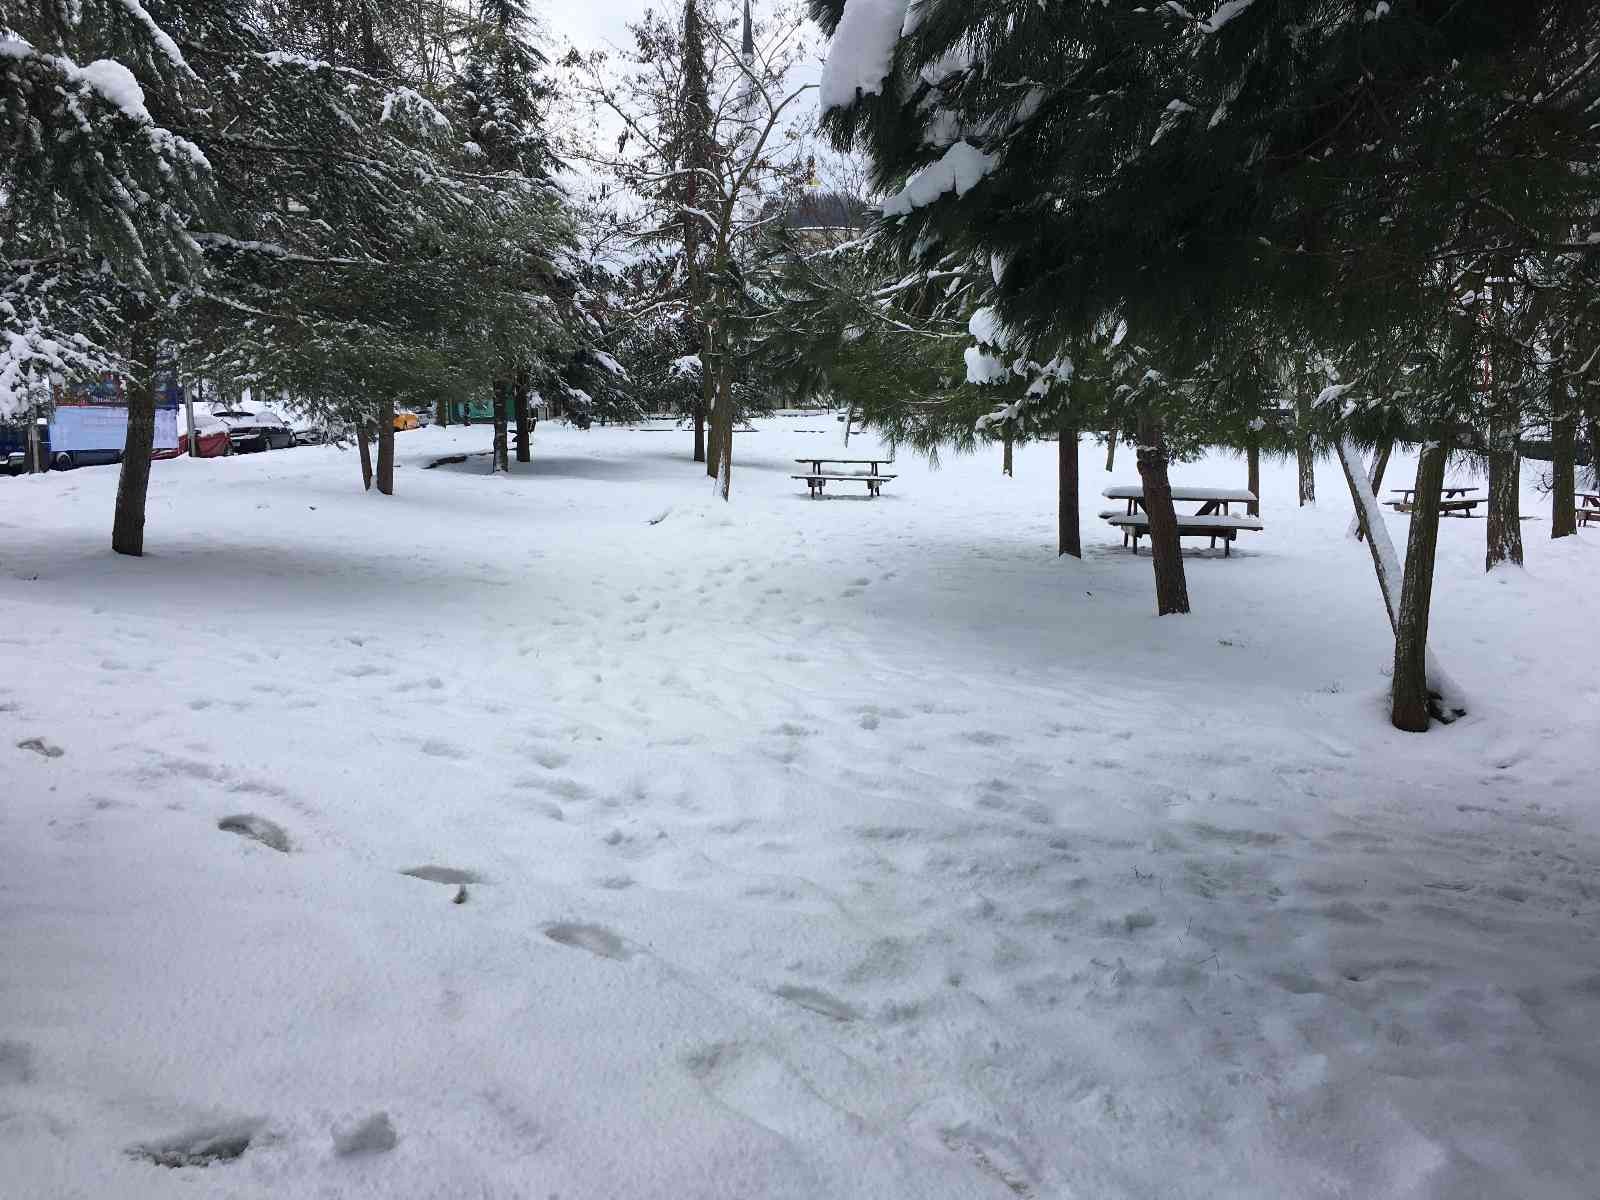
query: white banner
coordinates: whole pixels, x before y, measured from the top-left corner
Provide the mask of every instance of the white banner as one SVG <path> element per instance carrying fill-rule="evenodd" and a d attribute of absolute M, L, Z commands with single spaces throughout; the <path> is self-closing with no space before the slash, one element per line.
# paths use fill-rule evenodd
<path fill-rule="evenodd" d="M 126 442 L 127 412 L 125 407 L 105 405 L 81 406 L 57 405 L 50 424 L 50 447 L 53 452 L 69 452 L 121 450 Z M 154 450 L 168 450 L 177 448 L 177 410 L 169 408 L 158 408 L 155 414 Z"/>

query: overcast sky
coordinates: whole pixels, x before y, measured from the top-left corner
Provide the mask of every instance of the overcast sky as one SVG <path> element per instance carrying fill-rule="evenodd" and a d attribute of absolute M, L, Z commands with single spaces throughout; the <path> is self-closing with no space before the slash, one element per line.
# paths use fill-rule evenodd
<path fill-rule="evenodd" d="M 677 10 L 682 4 L 673 0 L 535 0 L 533 7 L 553 37 L 547 51 L 553 59 L 562 52 L 569 41 L 583 51 L 609 45 L 622 46 L 628 42 L 626 24 L 637 19 L 650 6 L 660 11 Z M 811 59 L 796 76 L 800 82 L 816 82 L 820 75 L 821 31 L 808 23 L 808 40 L 815 50 Z"/>

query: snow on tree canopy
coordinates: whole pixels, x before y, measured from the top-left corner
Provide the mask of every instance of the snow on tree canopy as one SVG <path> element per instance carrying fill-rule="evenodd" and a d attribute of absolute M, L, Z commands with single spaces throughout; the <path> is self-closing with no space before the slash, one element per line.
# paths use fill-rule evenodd
<path fill-rule="evenodd" d="M 962 141 L 950 146 L 941 159 L 925 168 L 912 177 L 901 191 L 884 202 L 882 209 L 885 216 L 903 216 L 932 203 L 949 191 L 962 196 L 999 165 L 999 155 L 985 153 L 969 142 Z"/>
<path fill-rule="evenodd" d="M 968 382 L 978 385 L 990 385 L 1003 382 L 1010 377 L 1010 370 L 1004 362 L 996 357 L 985 352 L 976 346 L 966 347 L 964 354 Z"/>
<path fill-rule="evenodd" d="M 1007 346 L 1007 332 L 995 309 L 985 305 L 975 310 L 969 319 L 968 332 L 977 342 L 1001 348 Z"/>
<path fill-rule="evenodd" d="M 105 100 L 121 110 L 131 118 L 142 123 L 150 122 L 151 118 L 145 103 L 144 93 L 131 71 L 121 63 L 108 59 L 100 59 L 68 73 L 70 77 L 83 80 Z"/>
<path fill-rule="evenodd" d="M 907 0 L 847 0 L 832 40 L 820 81 L 820 101 L 824 110 L 852 105 L 859 94 L 877 94 L 890 71 L 894 49 L 906 20 Z"/>
<path fill-rule="evenodd" d="M 1208 34 L 1214 34 L 1253 4 L 1255 0 L 1225 0 L 1215 11 L 1210 18 L 1200 23 L 1201 31 Z"/>
<path fill-rule="evenodd" d="M 122 6 L 145 30 L 154 43 L 175 67 L 186 74 L 192 74 L 179 48 L 174 40 L 151 16 L 138 0 L 119 0 Z"/>

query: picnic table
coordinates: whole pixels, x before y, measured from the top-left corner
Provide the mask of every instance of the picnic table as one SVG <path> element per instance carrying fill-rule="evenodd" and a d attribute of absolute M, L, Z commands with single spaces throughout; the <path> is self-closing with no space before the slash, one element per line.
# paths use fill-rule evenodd
<path fill-rule="evenodd" d="M 866 483 L 868 497 L 878 497 L 884 484 L 897 476 L 880 472 L 880 464 L 893 463 L 893 459 L 879 458 L 824 458 L 815 456 L 794 459 L 797 464 L 809 465 L 810 470 L 802 474 L 794 474 L 791 478 L 806 481 L 812 499 L 820 498 L 828 481 L 858 481 Z M 850 472 L 834 469 L 865 464 L 869 468 L 868 472 Z"/>
<path fill-rule="evenodd" d="M 1586 527 L 1590 522 L 1600 523 L 1600 492 L 1577 492 L 1579 503 L 1577 510 L 1577 519 L 1579 524 Z"/>
<path fill-rule="evenodd" d="M 1231 544 L 1240 531 L 1263 531 L 1265 526 L 1258 517 L 1232 514 L 1229 506 L 1234 503 L 1249 504 L 1257 501 L 1255 494 L 1245 489 L 1208 488 L 1173 486 L 1170 493 L 1175 502 L 1198 503 L 1199 507 L 1191 513 L 1177 513 L 1179 536 L 1206 536 L 1213 550 L 1219 537 L 1224 543 L 1225 558 L 1231 556 Z M 1101 493 L 1105 498 L 1126 501 L 1125 511 L 1105 510 L 1098 515 L 1122 531 L 1125 546 L 1131 541 L 1133 552 L 1137 555 L 1139 538 L 1149 534 L 1149 516 L 1144 510 L 1144 490 L 1141 484 L 1107 486 Z"/>
<path fill-rule="evenodd" d="M 1476 487 L 1446 485 L 1441 489 L 1440 516 L 1470 517 L 1481 500 L 1471 494 L 1482 490 Z M 1389 502 L 1396 511 L 1402 513 L 1412 512 L 1416 488 L 1390 488 L 1401 498 Z"/>

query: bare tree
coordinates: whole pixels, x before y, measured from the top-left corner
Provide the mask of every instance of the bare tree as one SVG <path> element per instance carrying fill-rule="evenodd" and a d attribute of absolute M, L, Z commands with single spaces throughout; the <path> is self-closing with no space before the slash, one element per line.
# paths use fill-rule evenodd
<path fill-rule="evenodd" d="M 573 92 L 622 128 L 613 149 L 599 147 L 597 136 L 568 154 L 612 176 L 640 205 L 631 233 L 639 245 L 671 246 L 661 295 L 648 303 L 645 313 L 672 307 L 699 333 L 703 402 L 712 425 L 703 456 L 724 500 L 731 490 L 732 434 L 736 419 L 733 389 L 736 321 L 742 298 L 743 266 L 757 236 L 775 217 L 771 200 L 797 187 L 807 168 L 804 136 L 791 119 L 798 100 L 815 85 L 790 82 L 804 51 L 802 10 L 778 6 L 763 21 L 713 0 L 687 0 L 681 27 L 651 13 L 630 28 L 636 43 L 618 69 L 604 53 L 568 56 Z"/>

